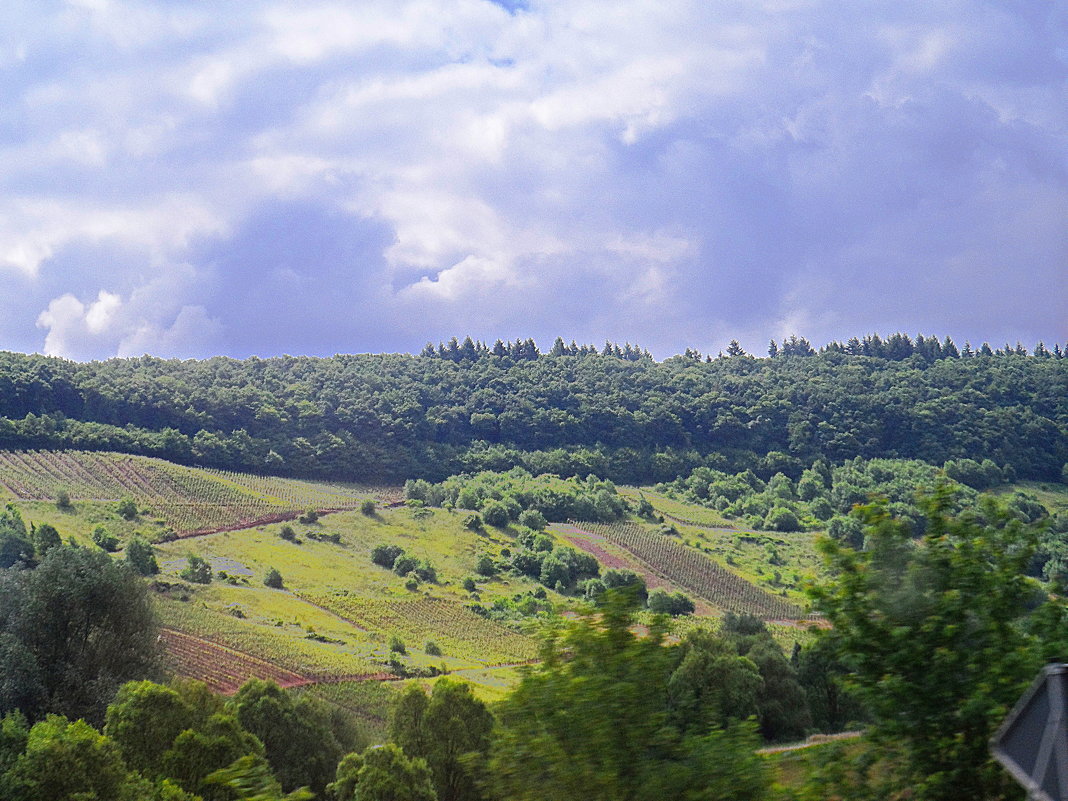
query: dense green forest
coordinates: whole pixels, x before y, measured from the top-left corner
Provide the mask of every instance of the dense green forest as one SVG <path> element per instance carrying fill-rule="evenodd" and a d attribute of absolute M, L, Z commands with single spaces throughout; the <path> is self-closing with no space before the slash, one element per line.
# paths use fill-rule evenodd
<path fill-rule="evenodd" d="M 770 358 L 753 358 L 732 342 L 727 354 L 711 358 L 692 350 L 658 363 L 641 348 L 608 344 L 602 349 L 558 343 L 543 355 L 531 339 L 491 347 L 468 340 L 427 347 L 421 355 L 357 355 L 168 361 L 147 357 L 82 364 L 34 355 L 0 353 L 0 448 L 75 448 L 149 454 L 188 464 L 348 480 L 442 479 L 461 472 L 522 466 L 532 473 L 593 474 L 622 483 L 669 481 L 702 466 L 732 474 L 750 469 L 766 481 L 779 471 L 795 480 L 818 458 L 834 463 L 853 458 L 910 458 L 940 465 L 947 460 L 989 460 L 1025 479 L 1057 480 L 1068 457 L 1068 360 L 1060 347 L 957 348 L 950 340 L 896 335 L 828 344 L 818 351 L 799 337 L 772 346 Z"/>

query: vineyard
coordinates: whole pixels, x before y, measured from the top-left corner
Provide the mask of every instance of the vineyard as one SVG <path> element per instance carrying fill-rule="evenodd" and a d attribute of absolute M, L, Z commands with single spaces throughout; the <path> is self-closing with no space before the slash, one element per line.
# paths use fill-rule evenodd
<path fill-rule="evenodd" d="M 420 649 L 427 640 L 433 640 L 447 656 L 492 665 L 525 662 L 537 656 L 537 645 L 532 639 L 485 619 L 457 602 L 437 598 L 393 599 L 366 598 L 342 594 L 307 598 L 312 603 L 332 611 L 361 628 L 399 637 L 410 646 Z"/>
<path fill-rule="evenodd" d="M 577 526 L 623 548 L 665 579 L 721 609 L 741 614 L 750 614 L 766 619 L 799 619 L 803 613 L 797 606 L 758 587 L 717 564 L 703 554 L 681 544 L 669 536 L 651 531 L 633 522 L 618 522 L 610 525 L 572 522 Z"/>
<path fill-rule="evenodd" d="M 290 687 L 310 683 L 310 679 L 266 661 L 207 640 L 164 627 L 161 633 L 166 662 L 176 675 L 205 682 L 213 691 L 229 694 L 234 692 L 251 677 L 273 681 L 281 687 Z"/>
<path fill-rule="evenodd" d="M 571 545 L 593 556 L 604 569 L 628 569 L 642 576 L 649 590 L 658 589 L 674 592 L 684 588 L 670 581 L 625 550 L 619 553 L 619 546 L 615 546 L 599 534 L 569 524 L 551 524 L 551 530 Z M 700 598 L 695 599 L 696 614 L 703 615 L 713 614 L 713 609 Z"/>
<path fill-rule="evenodd" d="M 336 681 L 347 676 L 371 674 L 381 670 L 381 665 L 369 659 L 359 643 L 325 643 L 308 637 L 306 628 L 296 625 L 264 625 L 260 622 L 238 618 L 195 602 L 180 602 L 159 598 L 154 606 L 164 626 L 278 666 L 287 671 L 317 681 Z"/>
<path fill-rule="evenodd" d="M 308 509 L 336 511 L 356 509 L 367 497 L 395 503 L 400 497 L 400 490 L 310 482 L 180 466 L 159 459 L 113 453 L 73 451 L 0 451 L 0 487 L 19 500 L 52 501 L 65 491 L 72 501 L 116 501 L 127 496 L 135 500 L 139 508 L 159 517 L 181 537 L 290 519 Z"/>

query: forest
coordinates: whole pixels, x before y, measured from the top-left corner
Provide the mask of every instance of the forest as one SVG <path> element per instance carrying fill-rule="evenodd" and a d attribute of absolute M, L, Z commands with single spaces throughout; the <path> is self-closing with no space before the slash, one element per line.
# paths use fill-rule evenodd
<path fill-rule="evenodd" d="M 355 481 L 441 480 L 459 473 L 522 467 L 534 474 L 592 475 L 631 485 L 670 481 L 701 467 L 732 474 L 752 469 L 764 482 L 780 472 L 796 481 L 816 459 L 834 463 L 857 457 L 920 460 L 940 466 L 948 460 L 990 461 L 1021 479 L 1057 480 L 1068 457 L 1068 359 L 1060 346 L 957 347 L 950 339 L 897 334 L 829 343 L 818 350 L 798 336 L 771 345 L 768 357 L 755 358 L 732 342 L 726 354 L 709 357 L 691 349 L 658 363 L 641 348 L 606 343 L 604 349 L 558 342 L 544 354 L 531 339 L 490 347 L 468 339 L 425 348 L 422 354 L 358 355 L 171 361 L 148 357 L 79 363 L 35 355 L 0 353 L 0 448 L 107 450 L 162 457 L 174 462 L 261 473 Z"/>

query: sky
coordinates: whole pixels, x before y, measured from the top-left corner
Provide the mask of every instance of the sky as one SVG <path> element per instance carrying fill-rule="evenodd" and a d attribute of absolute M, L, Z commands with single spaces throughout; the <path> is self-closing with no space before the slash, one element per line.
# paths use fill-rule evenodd
<path fill-rule="evenodd" d="M 950 335 L 959 343 L 1068 342 L 1068 4 L 1055 0 L 616 0 L 383 0 L 199 3 L 176 0 L 4 0 L 0 15 L 0 348 L 84 360 L 150 354 L 167 358 L 414 351 L 452 336 L 515 340 L 637 343 L 662 359 L 690 347 L 715 354 L 731 339 L 762 355 L 770 339 L 798 333 L 816 344 L 871 332 Z"/>

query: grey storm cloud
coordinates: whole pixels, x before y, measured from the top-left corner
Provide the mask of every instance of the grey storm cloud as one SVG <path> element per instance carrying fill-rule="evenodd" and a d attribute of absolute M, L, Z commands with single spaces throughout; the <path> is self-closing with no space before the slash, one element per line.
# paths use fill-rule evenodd
<path fill-rule="evenodd" d="M 960 340 L 1068 340 L 1068 16 L 1064 4 L 1018 2 L 644 1 L 614 3 L 465 0 L 246 2 L 225 10 L 176 3 L 87 0 L 42 4 L 26 1 L 0 9 L 0 347 L 87 359 L 118 355 L 194 356 L 408 350 L 451 336 L 633 341 L 664 357 L 690 346 L 714 352 L 733 337 L 760 353 L 770 338 L 797 332 L 817 342 L 880 330 L 949 334 Z"/>

